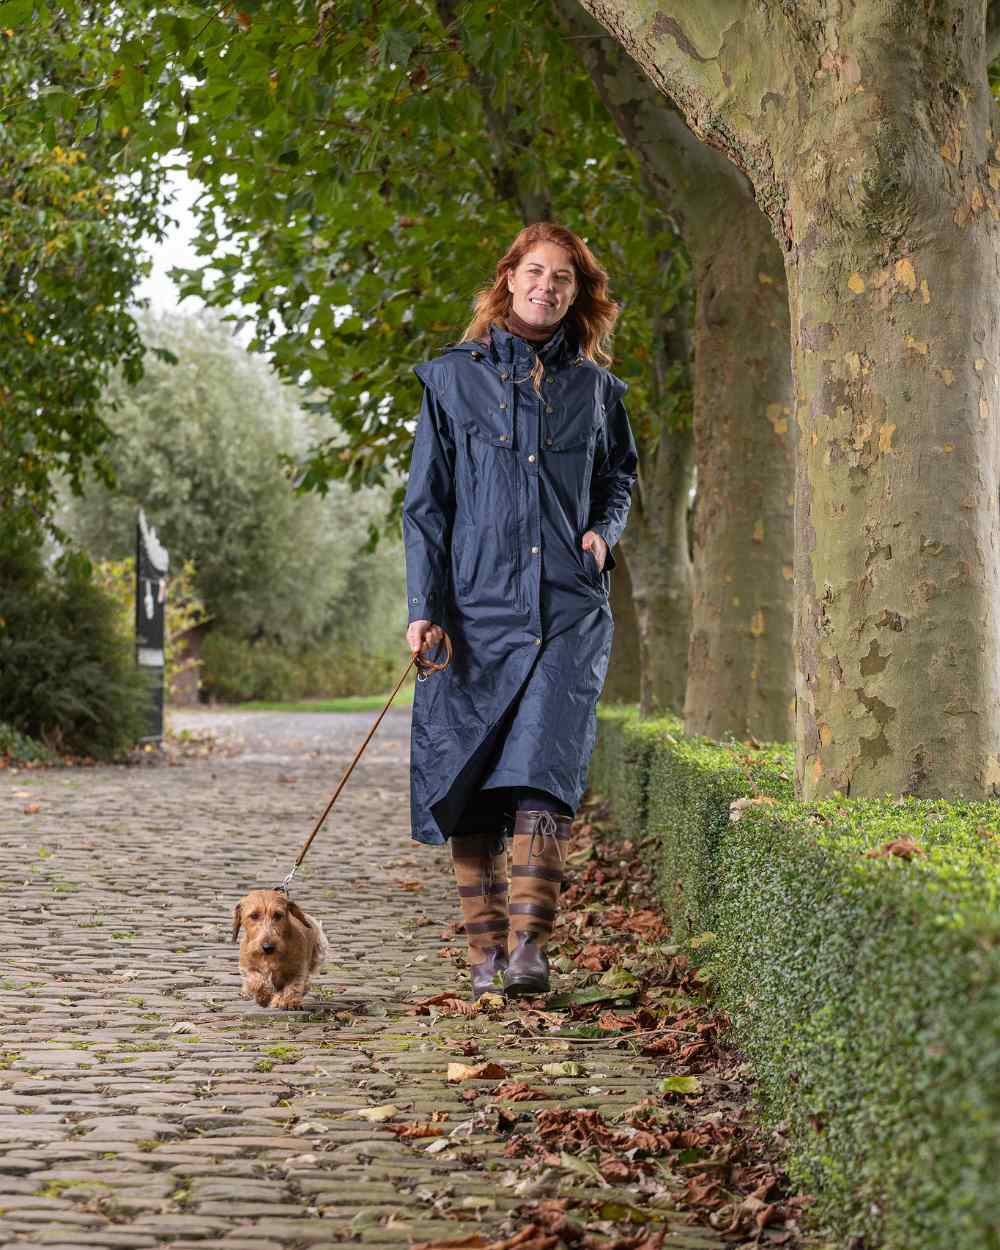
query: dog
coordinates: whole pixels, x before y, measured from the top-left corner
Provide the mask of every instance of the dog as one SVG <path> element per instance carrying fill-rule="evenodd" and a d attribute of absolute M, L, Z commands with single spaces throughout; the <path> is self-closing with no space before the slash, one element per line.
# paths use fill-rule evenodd
<path fill-rule="evenodd" d="M 310 977 L 330 956 L 329 943 L 318 920 L 304 912 L 281 891 L 260 888 L 249 893 L 234 907 L 232 937 L 235 944 L 242 926 L 243 934 L 240 944 L 241 997 L 254 999 L 259 1006 L 289 1010 L 301 1008 Z"/>

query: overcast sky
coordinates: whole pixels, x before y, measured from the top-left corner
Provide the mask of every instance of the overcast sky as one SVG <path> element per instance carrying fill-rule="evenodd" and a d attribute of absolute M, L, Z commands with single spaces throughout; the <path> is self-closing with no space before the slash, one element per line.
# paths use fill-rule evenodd
<path fill-rule="evenodd" d="M 167 275 L 172 267 L 195 265 L 197 258 L 192 243 L 194 228 L 193 204 L 198 192 L 198 185 L 181 172 L 171 174 L 170 183 L 175 193 L 174 201 L 169 211 L 170 216 L 176 219 L 178 224 L 170 230 L 161 244 L 150 243 L 148 250 L 153 260 L 153 272 L 138 288 L 137 293 L 140 298 L 149 298 L 154 309 L 168 311 L 182 307 L 192 311 L 202 303 L 190 296 L 181 304 L 176 286 Z"/>

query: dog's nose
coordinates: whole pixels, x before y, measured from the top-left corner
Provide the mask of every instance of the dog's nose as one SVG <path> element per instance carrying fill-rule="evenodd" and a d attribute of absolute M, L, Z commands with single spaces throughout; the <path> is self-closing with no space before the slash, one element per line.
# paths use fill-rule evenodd
<path fill-rule="evenodd" d="M 261 948 L 264 953 L 267 954 L 273 953 L 275 949 L 275 943 L 264 943 Z"/>

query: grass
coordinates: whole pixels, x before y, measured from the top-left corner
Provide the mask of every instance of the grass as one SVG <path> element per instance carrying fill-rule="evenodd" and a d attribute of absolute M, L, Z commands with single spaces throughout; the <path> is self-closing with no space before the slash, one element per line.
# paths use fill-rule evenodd
<path fill-rule="evenodd" d="M 323 713 L 373 711 L 381 710 L 390 694 L 387 690 L 384 694 L 355 696 L 347 696 L 331 699 L 306 700 L 286 702 L 276 701 L 253 701 L 232 705 L 234 710 L 247 711 L 266 711 Z M 402 687 L 393 700 L 393 708 L 412 705 L 414 687 L 411 683 Z"/>

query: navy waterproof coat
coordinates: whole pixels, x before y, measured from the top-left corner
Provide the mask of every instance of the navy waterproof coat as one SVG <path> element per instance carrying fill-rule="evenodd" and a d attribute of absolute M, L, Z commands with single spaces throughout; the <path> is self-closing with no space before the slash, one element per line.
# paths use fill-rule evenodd
<path fill-rule="evenodd" d="M 414 370 L 425 386 L 403 512 L 409 620 L 427 619 L 447 630 L 455 651 L 450 667 L 416 684 L 411 729 L 411 836 L 435 845 L 461 830 L 461 813 L 476 790 L 524 785 L 553 793 L 575 810 L 583 792 L 596 733 L 596 704 L 605 680 L 614 627 L 608 602 L 613 549 L 626 523 L 637 466 L 636 446 L 622 400 L 627 385 L 580 353 L 562 328 L 539 350 L 545 368 L 539 397 L 529 377 L 537 356 L 532 345 L 493 323 L 489 343 L 465 341 Z M 594 555 L 579 545 L 587 529 L 600 534 L 610 549 L 603 574 Z"/>

